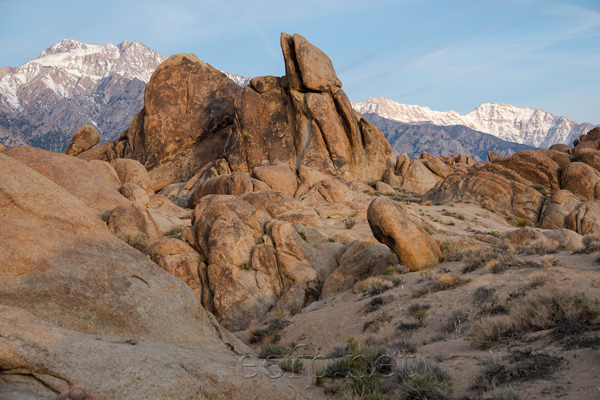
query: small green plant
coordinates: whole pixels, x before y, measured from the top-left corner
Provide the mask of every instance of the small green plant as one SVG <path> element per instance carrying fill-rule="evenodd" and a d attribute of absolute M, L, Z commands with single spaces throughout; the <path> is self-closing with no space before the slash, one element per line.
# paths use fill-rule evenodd
<path fill-rule="evenodd" d="M 246 271 L 253 270 L 252 262 L 251 261 L 247 263 L 245 263 L 240 265 L 240 268 L 243 270 L 248 270 Z"/>
<path fill-rule="evenodd" d="M 150 244 L 147 235 L 144 233 L 139 233 L 136 235 L 118 233 L 116 236 L 131 246 L 143 253 L 145 253 L 148 248 Z"/>
<path fill-rule="evenodd" d="M 168 236 L 177 235 L 181 233 L 183 228 L 181 226 L 177 226 L 175 227 L 174 227 L 165 233 L 164 236 Z"/>
<path fill-rule="evenodd" d="M 289 349 L 285 346 L 273 345 L 269 344 L 265 344 L 262 348 L 260 353 L 258 357 L 261 359 L 266 359 L 281 358 L 286 357 L 289 353 Z"/>
<path fill-rule="evenodd" d="M 543 186 L 536 184 L 532 185 L 530 187 L 536 190 L 541 194 L 544 196 L 547 196 L 548 194 L 548 192 Z"/>
<path fill-rule="evenodd" d="M 304 241 L 308 242 L 306 234 L 302 231 L 298 231 L 299 234 Z"/>
<path fill-rule="evenodd" d="M 432 228 L 428 225 L 424 224 L 423 226 L 422 224 L 422 228 L 429 234 L 432 235 L 433 233 L 433 232 Z"/>
<path fill-rule="evenodd" d="M 303 368 L 303 363 L 301 359 L 296 358 L 295 362 L 294 360 L 293 362 L 291 358 L 286 358 L 278 363 L 279 366 L 283 371 L 297 373 L 301 372 Z"/>
<path fill-rule="evenodd" d="M 443 259 L 446 261 L 460 261 L 464 259 L 465 253 L 456 246 L 455 242 L 448 241 L 444 241 L 440 246 L 440 251 L 441 249 Z"/>
<path fill-rule="evenodd" d="M 519 227 L 531 226 L 532 225 L 529 220 L 523 219 L 519 219 L 516 224 Z"/>
<path fill-rule="evenodd" d="M 206 262 L 207 260 L 206 256 L 205 256 L 202 254 L 198 254 L 198 262 L 201 263 Z"/>

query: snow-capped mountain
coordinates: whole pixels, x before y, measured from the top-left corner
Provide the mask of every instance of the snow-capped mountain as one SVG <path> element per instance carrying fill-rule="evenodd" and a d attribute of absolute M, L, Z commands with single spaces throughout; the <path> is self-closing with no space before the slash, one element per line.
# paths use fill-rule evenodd
<path fill-rule="evenodd" d="M 442 112 L 434 111 L 427 107 L 401 104 L 382 97 L 375 97 L 360 103 L 353 103 L 354 110 L 362 114 L 376 114 L 384 118 L 404 123 L 429 123 L 442 126 L 462 125 L 474 130 L 490 134 L 504 140 L 533 146 L 546 148 L 556 143 L 572 144 L 573 140 L 592 129 L 594 125 L 587 123 L 579 124 L 564 117 L 558 117 L 546 111 L 530 108 L 526 108 L 500 103 L 484 103 L 466 115 L 462 115 L 455 111 Z"/>
<path fill-rule="evenodd" d="M 224 71 L 220 71 L 222 72 L 230 79 L 240 86 L 240 87 L 244 87 L 249 84 L 249 83 L 252 78 L 250 78 L 235 74 Z"/>
<path fill-rule="evenodd" d="M 99 45 L 87 44 L 70 39 L 66 39 L 41 52 L 38 58 L 32 60 L 17 68 L 7 67 L 0 69 L 0 142 L 8 146 L 25 144 L 60 151 L 68 144 L 75 131 L 84 124 L 95 125 L 104 140 L 114 140 L 143 106 L 144 88 L 154 70 L 166 57 L 152 50 L 138 41 Z"/>

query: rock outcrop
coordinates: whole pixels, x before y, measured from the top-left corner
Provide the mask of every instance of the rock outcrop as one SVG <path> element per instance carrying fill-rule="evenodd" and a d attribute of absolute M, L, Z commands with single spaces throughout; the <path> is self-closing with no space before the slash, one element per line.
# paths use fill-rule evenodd
<path fill-rule="evenodd" d="M 283 398 L 303 396 L 280 380 L 271 380 L 259 373 L 255 379 L 247 380 L 236 373 L 237 358 L 232 349 L 245 354 L 248 349 L 214 320 L 201 306 L 193 291 L 180 280 L 165 272 L 145 256 L 114 237 L 100 219 L 96 218 L 80 200 L 53 182 L 14 158 L 0 153 L 0 204 L 0 263 L 4 266 L 0 281 L 0 391 L 13 399 L 52 398 L 78 382 L 91 389 L 96 399 L 172 397 L 264 399 L 275 395 Z"/>
<path fill-rule="evenodd" d="M 287 76 L 280 78 L 270 76 L 253 78 L 242 90 L 219 71 L 188 53 L 172 56 L 157 68 L 146 89 L 144 107 L 120 138 L 101 149 L 92 149 L 79 155 L 84 159 L 96 158 L 111 161 L 117 158 L 131 158 L 140 161 L 149 171 L 156 191 L 172 183 L 186 181 L 208 164 L 223 158 L 232 172 L 246 172 L 266 178 L 267 170 L 260 169 L 270 165 L 288 164 L 293 171 L 304 165 L 321 172 L 348 180 L 359 179 L 364 181 L 381 180 L 386 169 L 392 164 L 390 145 L 378 129 L 352 109 L 350 102 L 342 89 L 330 59 L 298 33 L 292 36 L 284 33 L 280 36 Z M 291 188 L 285 188 L 285 194 L 292 195 Z"/>
<path fill-rule="evenodd" d="M 100 142 L 100 136 L 96 129 L 92 126 L 89 125 L 85 125 L 77 130 L 70 143 L 67 147 L 63 152 L 64 153 L 72 156 L 76 156 L 82 152 L 90 149 L 96 145 Z"/>
<path fill-rule="evenodd" d="M 118 206 L 128 205 L 128 201 L 119 193 L 85 161 L 70 156 L 36 148 L 24 147 L 12 147 L 5 150 L 3 154 L 21 162 L 35 170 L 58 185 L 77 198 L 99 215 L 111 210 Z M 9 179 L 9 175 L 4 175 L 4 179 Z"/>
<path fill-rule="evenodd" d="M 491 157 L 489 162 L 479 163 L 468 168 L 457 169 L 427 193 L 427 197 L 435 204 L 464 201 L 478 203 L 485 208 L 502 214 L 514 222 L 521 220 L 549 229 L 569 228 L 580 234 L 593 234 L 600 235 L 600 228 L 593 220 L 600 197 L 600 172 L 597 167 L 600 156 L 600 130 L 596 128 L 574 142 L 574 148 L 564 145 L 553 146 L 548 150 L 532 150 L 516 153 L 510 157 Z"/>

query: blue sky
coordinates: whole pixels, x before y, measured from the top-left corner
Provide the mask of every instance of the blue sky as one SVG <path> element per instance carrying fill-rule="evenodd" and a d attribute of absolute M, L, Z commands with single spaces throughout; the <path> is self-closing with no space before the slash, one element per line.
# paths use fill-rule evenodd
<path fill-rule="evenodd" d="M 206 0 L 195 1 L 129 0 L 96 2 L 76 1 L 0 0 L 0 66 L 19 66 L 52 44 L 67 37 L 89 43 L 118 43 L 124 40 L 139 40 L 162 54 L 195 53 L 201 59 L 220 69 L 246 76 L 283 75 L 284 69 L 279 43 L 280 32 L 300 33 L 330 56 L 346 92 L 352 101 L 362 101 L 370 97 L 383 96 L 402 103 L 423 105 L 442 112 L 452 109 L 464 114 L 483 102 L 500 102 L 543 109 L 579 122 L 600 123 L 600 0 L 453 0 L 370 0 L 232 1 Z"/>

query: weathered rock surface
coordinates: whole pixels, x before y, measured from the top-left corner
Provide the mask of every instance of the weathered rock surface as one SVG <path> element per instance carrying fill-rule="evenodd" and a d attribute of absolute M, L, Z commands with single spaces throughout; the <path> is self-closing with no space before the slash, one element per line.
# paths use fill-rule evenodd
<path fill-rule="evenodd" d="M 122 205 L 129 205 L 127 199 L 122 196 L 103 178 L 94 172 L 88 163 L 74 157 L 36 148 L 26 147 L 11 147 L 4 151 L 4 155 L 9 156 L 32 168 L 55 183 L 80 200 L 98 215 Z"/>
<path fill-rule="evenodd" d="M 570 190 L 577 196 L 583 199 L 593 199 L 598 195 L 600 195 L 600 191 L 598 187 L 600 182 L 600 173 L 596 170 L 588 165 L 581 162 L 573 162 L 566 167 L 562 175 L 561 182 L 561 187 L 564 189 Z"/>
<path fill-rule="evenodd" d="M 100 136 L 96 129 L 92 126 L 88 125 L 84 125 L 77 130 L 70 143 L 67 147 L 62 153 L 73 156 L 76 156 L 81 153 L 92 148 L 100 142 Z"/>
<path fill-rule="evenodd" d="M 122 184 L 128 183 L 132 183 L 137 185 L 144 189 L 149 195 L 153 195 L 155 193 L 152 181 L 146 169 L 143 165 L 136 160 L 130 159 L 119 158 L 112 161 L 112 166 L 115 170 Z"/>
<path fill-rule="evenodd" d="M 540 223 L 540 227 L 546 229 L 553 229 L 564 228 L 566 216 L 573 212 L 581 202 L 570 190 L 559 190 L 554 193 L 547 202 L 543 210 Z"/>
<path fill-rule="evenodd" d="M 368 221 L 375 238 L 395 252 L 401 263 L 411 271 L 417 271 L 435 266 L 440 262 L 441 253 L 438 245 L 424 229 L 411 220 L 403 205 L 388 198 L 376 198 L 369 206 L 367 213 Z"/>
<path fill-rule="evenodd" d="M 146 89 L 145 106 L 118 140 L 98 151 L 94 149 L 81 153 L 82 157 L 93 157 L 111 161 L 116 158 L 130 158 L 138 160 L 148 169 L 156 191 L 176 181 L 187 181 L 206 165 L 223 157 L 227 160 L 231 171 L 258 174 L 278 187 L 271 187 L 291 196 L 295 180 L 277 182 L 266 176 L 274 171 L 269 167 L 283 163 L 295 170 L 304 165 L 329 175 L 340 176 L 345 179 L 380 180 L 386 168 L 392 166 L 391 147 L 377 128 L 353 110 L 329 59 L 325 54 L 301 36 L 282 34 L 281 42 L 287 76 L 280 78 L 267 76 L 254 78 L 242 90 L 219 71 L 188 53 L 172 56 L 157 68 Z"/>
<path fill-rule="evenodd" d="M 121 184 L 120 180 L 118 175 L 112 166 L 107 162 L 99 160 L 90 160 L 89 163 L 90 168 L 94 170 L 97 174 L 104 178 L 115 190 L 119 191 Z"/>
<path fill-rule="evenodd" d="M 235 372 L 236 358 L 230 350 L 232 346 L 242 352 L 248 351 L 235 337 L 220 327 L 209 313 L 205 312 L 189 287 L 159 268 L 145 256 L 114 237 L 100 220 L 94 217 L 82 202 L 53 182 L 11 157 L 0 153 L 0 170 L 6 179 L 0 180 L 0 262 L 6 267 L 0 275 L 0 386 L 9 387 L 14 398 L 51 398 L 75 383 L 81 383 L 92 389 L 96 399 L 135 398 L 169 397 L 189 393 L 189 398 L 266 398 L 277 392 L 283 397 L 298 395 L 279 380 L 269 380 L 260 376 L 251 380 L 242 379 Z M 141 375 L 152 377 L 131 383 Z"/>
<path fill-rule="evenodd" d="M 115 236 L 143 252 L 154 242 L 162 236 L 159 227 L 146 209 L 136 204 L 128 206 L 120 206 L 113 209 L 108 218 L 108 228 Z"/>
<path fill-rule="evenodd" d="M 578 233 L 581 235 L 590 235 L 588 234 L 600 235 L 600 201 L 588 201 L 579 205 L 576 210 L 567 216 L 565 223 L 565 227 Z"/>
<path fill-rule="evenodd" d="M 400 263 L 397 257 L 386 245 L 375 242 L 372 239 L 352 242 L 342 256 L 340 260 L 339 267 L 324 281 L 321 297 L 324 298 L 332 294 L 352 288 L 357 281 L 364 279 L 372 275 L 378 275 L 383 274 L 388 266 L 394 266 Z"/>

